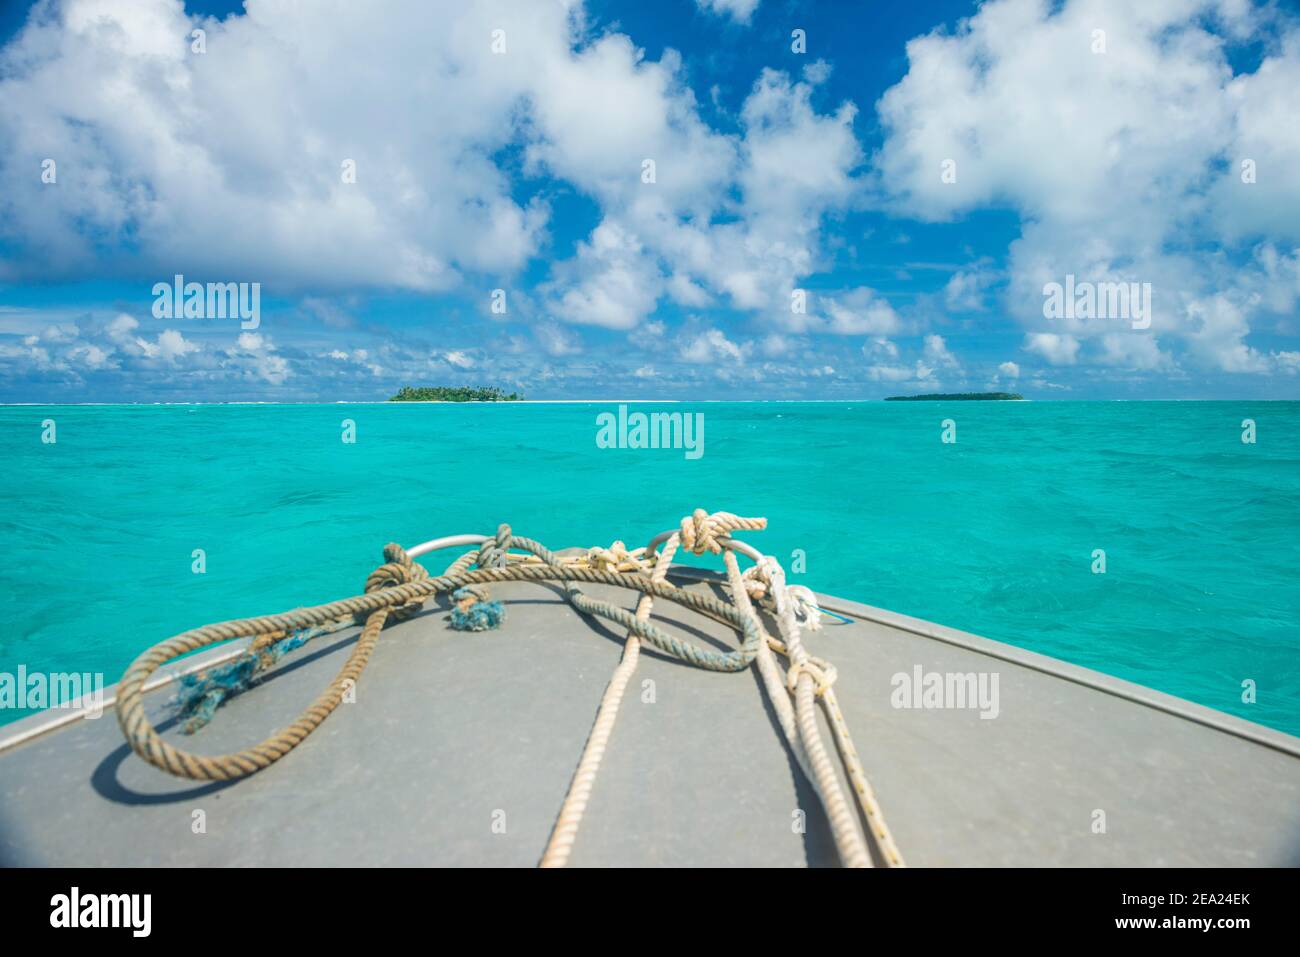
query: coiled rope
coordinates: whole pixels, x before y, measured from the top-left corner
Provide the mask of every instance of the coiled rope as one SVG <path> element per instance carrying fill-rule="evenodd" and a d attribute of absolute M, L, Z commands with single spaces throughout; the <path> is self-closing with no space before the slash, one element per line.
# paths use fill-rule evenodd
<path fill-rule="evenodd" d="M 864 824 L 886 866 L 904 865 L 865 775 L 834 694 L 835 668 L 803 649 L 799 626 L 816 618 L 815 600 L 787 585 L 779 562 L 730 537 L 734 531 L 765 529 L 767 520 L 696 509 L 678 528 L 631 552 L 620 542 L 576 558 L 560 558 L 537 541 L 514 535 L 504 523 L 494 536 L 458 536 L 426 543 L 410 552 L 393 543 L 384 548 L 384 562 L 368 576 L 364 594 L 308 608 L 203 626 L 174 636 L 150 648 L 129 666 L 120 681 L 117 703 L 118 722 L 131 748 L 148 763 L 177 776 L 198 780 L 233 780 L 266 768 L 298 745 L 335 709 L 362 674 L 387 622 L 411 617 L 433 596 L 443 592 L 482 597 L 486 583 L 502 581 L 558 581 L 576 610 L 610 620 L 628 630 L 624 652 L 605 693 L 540 864 L 545 867 L 563 866 L 568 861 L 643 642 L 690 665 L 717 672 L 739 672 L 756 663 L 787 742 L 825 809 L 840 859 L 847 866 L 871 866 L 873 860 L 859 824 Z M 256 745 L 228 754 L 205 757 L 164 742 L 144 712 L 144 687 L 150 676 L 167 661 L 212 644 L 252 636 L 252 644 L 223 681 L 223 691 L 205 700 L 205 720 L 231 694 L 244 689 L 283 652 L 358 621 L 362 631 L 346 662 L 328 686 L 291 724 Z M 665 632 L 649 620 L 655 598 L 668 600 L 733 627 L 741 637 L 739 649 L 723 652 L 709 650 Z M 677 549 L 723 555 L 732 602 L 672 586 L 666 577 Z M 586 595 L 577 586 L 578 581 L 614 585 L 642 592 L 635 613 Z M 458 544 L 478 544 L 453 562 L 440 577 L 432 577 L 412 556 Z M 856 800 L 850 804 L 819 730 L 816 705 L 822 706 Z M 781 638 L 768 635 L 754 607 L 756 601 L 773 613 Z M 758 563 L 742 574 L 735 553 L 753 558 Z M 783 672 L 777 654 L 790 663 Z"/>

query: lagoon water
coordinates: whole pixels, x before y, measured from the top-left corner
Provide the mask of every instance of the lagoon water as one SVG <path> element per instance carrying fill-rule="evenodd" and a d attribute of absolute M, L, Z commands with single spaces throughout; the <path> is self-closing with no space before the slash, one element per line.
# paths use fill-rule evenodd
<path fill-rule="evenodd" d="M 769 517 L 769 530 L 746 537 L 790 566 L 796 548 L 807 558 L 793 582 L 1030 648 L 1300 735 L 1300 402 L 1007 403 L 1003 402 L 636 404 L 633 409 L 704 413 L 704 455 L 691 460 L 680 450 L 598 449 L 596 417 L 617 404 L 101 406 L 0 407 L 0 607 L 0 672 L 103 672 L 108 683 L 145 647 L 189 627 L 355 595 L 389 540 L 409 545 L 444 533 L 491 533 L 500 521 L 553 547 L 644 541 L 696 507 Z M 941 442 L 942 419 L 956 421 L 956 444 Z M 57 443 L 41 443 L 44 419 L 56 420 Z M 1243 419 L 1256 421 L 1257 442 L 1241 442 Z M 193 550 L 206 552 L 206 574 L 192 573 Z M 356 444 L 341 441 L 345 418 L 356 422 Z M 1243 682 L 1255 682 L 1257 702 L 1243 702 Z M 1105 574 L 1094 573 L 1096 549 L 1105 550 Z M 455 555 L 428 562 L 435 573 Z M 7 708 L 0 724 L 26 712 Z"/>

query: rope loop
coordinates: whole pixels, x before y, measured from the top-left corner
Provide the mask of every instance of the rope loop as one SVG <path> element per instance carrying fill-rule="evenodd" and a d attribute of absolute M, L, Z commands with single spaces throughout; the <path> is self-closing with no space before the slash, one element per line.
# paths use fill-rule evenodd
<path fill-rule="evenodd" d="M 508 552 L 513 538 L 511 527 L 505 523 L 498 525 L 497 531 L 493 539 L 484 542 L 480 549 L 476 564 L 479 569 L 506 567 Z"/>
<path fill-rule="evenodd" d="M 818 794 L 844 865 L 871 866 L 860 824 L 866 823 L 884 862 L 904 866 L 858 758 L 833 689 L 838 675 L 833 665 L 802 648 L 800 629 L 818 627 L 817 597 L 805 587 L 788 585 L 781 565 L 769 555 L 742 574 L 735 556 L 757 552 L 730 537 L 734 531 L 766 529 L 766 519 L 697 509 L 681 520 L 679 530 L 659 537 L 664 548 L 628 550 L 622 541 L 563 559 L 536 540 L 514 536 L 508 523 L 456 560 L 436 579 L 396 542 L 383 547 L 384 562 L 368 574 L 363 595 L 274 614 L 204 625 L 161 642 L 134 660 L 119 682 L 116 708 L 119 725 L 133 751 L 149 763 L 172 774 L 196 780 L 235 780 L 270 766 L 304 741 L 338 706 L 363 673 L 386 624 L 411 617 L 436 594 L 451 593 L 451 628 L 476 633 L 498 627 L 505 618 L 505 604 L 492 598 L 488 585 L 503 582 L 557 582 L 577 612 L 603 618 L 627 630 L 624 656 L 608 687 L 541 864 L 561 867 L 569 857 L 626 687 L 632 678 L 642 642 L 688 665 L 716 672 L 742 672 L 756 663 L 785 738 Z M 145 688 L 152 674 L 169 661 L 210 645 L 246 638 L 252 641 L 234 663 L 206 671 L 193 680 L 196 721 L 205 723 L 226 698 L 254 685 L 258 675 L 316 636 L 346 628 L 354 621 L 363 625 L 350 654 L 335 678 L 293 722 L 259 743 L 228 754 L 205 756 L 177 748 L 163 739 L 144 708 Z M 681 638 L 650 617 L 654 599 L 664 599 L 733 628 L 740 640 L 738 648 L 721 652 Z M 679 546 L 697 555 L 722 553 L 731 600 L 666 580 Z M 821 705 L 862 817 L 858 820 L 823 744 L 816 706 Z M 579 581 L 640 591 L 636 612 L 582 592 Z M 753 602 L 760 600 L 775 621 L 780 639 L 769 633 Z M 783 676 L 773 651 L 790 661 Z M 510 562 L 510 549 L 530 553 Z"/>
<path fill-rule="evenodd" d="M 428 579 L 430 573 L 421 565 L 413 561 L 405 550 L 397 543 L 388 543 L 383 550 L 385 562 L 372 571 L 367 579 L 364 590 L 367 594 L 388 588 L 393 588 Z M 416 601 L 388 609 L 388 615 L 394 620 L 405 620 L 417 613 L 423 605 L 424 599 Z M 364 621 L 366 614 L 358 614 L 357 621 Z"/>
<path fill-rule="evenodd" d="M 623 541 L 617 539 L 607 548 L 595 546 L 588 549 L 585 559 L 588 566 L 598 570 L 616 572 L 631 572 L 650 573 L 654 563 L 645 557 L 645 548 L 629 550 Z"/>
<path fill-rule="evenodd" d="M 814 683 L 816 696 L 821 697 L 829 691 L 837 679 L 838 675 L 835 666 L 824 659 L 808 655 L 803 661 L 792 661 L 787 674 L 787 688 L 792 694 L 796 691 L 800 675 L 806 673 L 813 679 Z"/>
<path fill-rule="evenodd" d="M 721 553 L 721 547 L 716 540 L 717 521 L 702 508 L 696 508 L 692 514 L 683 518 L 680 523 L 680 540 L 683 547 L 694 554 L 701 555 L 706 551 L 716 554 Z"/>

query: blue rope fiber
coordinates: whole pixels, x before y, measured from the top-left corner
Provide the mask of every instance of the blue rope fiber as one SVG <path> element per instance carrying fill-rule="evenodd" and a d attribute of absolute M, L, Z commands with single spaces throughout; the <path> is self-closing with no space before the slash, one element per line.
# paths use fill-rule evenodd
<path fill-rule="evenodd" d="M 476 601 L 463 612 L 458 606 L 451 609 L 450 626 L 455 630 L 479 632 L 497 628 L 504 621 L 505 609 L 503 603 L 497 600 L 485 601 Z M 466 588 L 459 588 L 452 595 L 453 601 L 459 602 L 478 597 L 473 592 Z"/>
<path fill-rule="evenodd" d="M 179 679 L 177 695 L 173 701 L 177 708 L 176 716 L 181 722 L 184 733 L 193 734 L 210 722 L 219 708 L 228 700 L 249 689 L 254 683 L 258 675 L 276 663 L 285 655 L 299 648 L 322 631 L 318 627 L 301 630 L 272 644 L 258 653 L 247 652 L 232 662 L 201 672 L 185 675 Z M 460 631 L 481 632 L 499 627 L 506 617 L 503 602 L 476 600 L 463 611 L 458 607 L 452 609 L 450 623 L 452 628 Z M 468 599 L 478 599 L 479 595 L 467 588 L 461 588 L 452 593 L 453 600 L 463 603 Z"/>
<path fill-rule="evenodd" d="M 226 700 L 248 689 L 258 674 L 277 662 L 285 655 L 299 648 L 318 633 L 318 629 L 303 629 L 269 646 L 260 653 L 246 653 L 230 663 L 202 672 L 182 676 L 174 703 L 178 706 L 177 717 L 182 720 L 182 729 L 187 734 L 192 734 L 207 724 Z"/>

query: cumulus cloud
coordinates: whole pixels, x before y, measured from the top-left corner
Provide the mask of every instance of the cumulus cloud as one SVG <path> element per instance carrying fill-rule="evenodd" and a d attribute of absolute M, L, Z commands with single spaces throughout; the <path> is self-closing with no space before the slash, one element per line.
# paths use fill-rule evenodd
<path fill-rule="evenodd" d="M 695 0 L 700 9 L 712 12 L 719 15 L 728 16 L 741 23 L 748 23 L 761 0 Z"/>
<path fill-rule="evenodd" d="M 602 221 L 548 286 L 550 313 L 565 321 L 629 329 L 652 311 L 665 291 L 682 305 L 702 306 L 719 293 L 740 309 L 767 309 L 817 263 L 819 217 L 854 191 L 851 169 L 861 160 L 848 103 L 823 116 L 811 104 L 812 91 L 825 69 L 798 83 L 781 71 L 763 70 L 743 106 L 739 133 L 720 133 L 703 122 L 676 51 L 651 61 L 623 34 L 587 37 L 581 5 L 556 3 L 399 0 L 382 18 L 345 4 L 324 15 L 292 5 L 251 0 L 248 14 L 219 21 L 188 16 L 179 0 L 144 0 L 126 5 L 96 0 L 46 0 L 0 61 L 0 98 L 12 106 L 0 119 L 0 177 L 19 185 L 0 197 L 0 234 L 20 251 L 2 270 L 6 278 L 94 275 L 127 268 L 148 279 L 182 273 L 311 289 L 304 311 L 344 328 L 350 317 L 317 291 L 365 286 L 430 291 L 456 289 L 470 273 L 515 273 L 539 251 L 548 218 L 544 201 L 514 198 L 510 176 L 492 158 L 503 149 L 520 148 L 530 171 L 564 179 L 600 202 Z M 186 38 L 196 25 L 206 29 L 206 54 L 193 53 Z M 757 4 L 732 0 L 717 8 L 745 20 Z M 383 71 L 333 69 L 332 63 L 383 61 Z M 40 183 L 42 159 L 57 163 L 57 183 Z M 491 36 L 504 29 L 506 53 L 493 53 Z"/>
<path fill-rule="evenodd" d="M 943 337 L 936 334 L 932 334 L 924 336 L 923 358 L 932 366 L 955 370 L 960 369 L 960 364 L 955 355 L 949 350 Z"/>
<path fill-rule="evenodd" d="M 998 277 L 996 271 L 984 264 L 979 264 L 956 271 L 950 278 L 944 289 L 944 299 L 949 311 L 982 311 L 987 308 L 987 293 Z"/>
<path fill-rule="evenodd" d="M 1100 349 L 1098 360 L 1101 364 L 1120 367 L 1133 370 L 1155 370 L 1174 366 L 1172 357 L 1161 350 L 1155 337 L 1148 335 L 1130 332 L 1105 334 L 1099 341 Z"/>
<path fill-rule="evenodd" d="M 897 313 L 885 299 L 869 288 L 860 287 L 840 296 L 829 296 L 826 306 L 827 319 L 825 330 L 839 335 L 869 335 L 875 337 L 887 336 L 898 332 L 901 324 Z"/>
<path fill-rule="evenodd" d="M 580 338 L 571 331 L 553 322 L 543 322 L 533 327 L 533 336 L 542 349 L 548 356 L 557 357 L 573 355 L 582 352 L 582 344 Z"/>
<path fill-rule="evenodd" d="M 465 351 L 459 350 L 453 350 L 440 354 L 437 358 L 457 368 L 466 369 L 474 367 L 475 363 L 474 358 Z"/>
<path fill-rule="evenodd" d="M 662 276 L 653 258 L 647 254 L 635 235 L 616 222 L 605 221 L 593 231 L 590 241 L 579 243 L 576 259 L 563 267 L 563 274 L 574 278 L 566 289 L 562 281 L 551 287 L 561 291 L 549 311 L 552 315 L 569 322 L 601 326 L 616 329 L 631 329 L 654 310 L 663 287 Z"/>
<path fill-rule="evenodd" d="M 721 330 L 714 328 L 704 328 L 691 331 L 684 335 L 680 343 L 679 355 L 682 360 L 691 363 L 743 363 L 750 349 L 750 344 L 740 345 L 728 339 Z"/>
<path fill-rule="evenodd" d="M 276 385 L 283 383 L 292 373 L 285 358 L 277 354 L 275 347 L 270 337 L 259 333 L 244 332 L 239 335 L 233 348 L 226 353 L 229 364 L 242 371 L 246 378 L 258 379 Z"/>
<path fill-rule="evenodd" d="M 920 387 L 937 387 L 938 382 L 933 375 L 933 368 L 925 365 L 923 361 L 917 360 L 913 366 L 878 364 L 867 367 L 867 376 L 871 381 L 890 384 L 907 383 Z"/>
<path fill-rule="evenodd" d="M 739 134 L 713 132 L 699 119 L 694 96 L 682 81 L 680 58 L 667 52 L 659 63 L 644 63 L 630 44 L 605 39 L 584 62 L 600 63 L 601 77 L 577 76 L 564 96 L 554 96 L 559 116 L 541 111 L 541 128 L 552 131 L 529 155 L 599 198 L 604 218 L 570 263 L 560 264 L 548 289 L 551 314 L 561 320 L 626 329 L 650 316 L 665 294 L 677 304 L 696 307 L 719 300 L 739 310 L 761 312 L 796 332 L 806 327 L 806 317 L 789 312 L 788 303 L 799 280 L 815 271 L 823 257 L 821 226 L 826 211 L 846 205 L 860 186 L 853 173 L 863 157 L 852 127 L 857 107 L 844 102 L 831 113 L 819 113 L 812 104 L 813 88 L 827 76 L 827 70 L 811 71 L 802 82 L 771 68 L 762 72 L 742 104 Z M 611 92 L 593 99 L 591 85 Z"/>
<path fill-rule="evenodd" d="M 570 20 L 562 4 L 468 4 L 409 0 L 381 18 L 350 4 L 331 5 L 328 15 L 299 5 L 251 0 L 247 14 L 219 21 L 188 16 L 179 0 L 141 0 L 128 4 L 97 0 L 46 0 L 0 58 L 0 178 L 17 185 L 0 199 L 0 228 L 23 252 L 7 274 L 87 276 L 123 263 L 103 252 L 131 249 L 130 263 L 144 276 L 169 276 L 173 271 L 317 287 L 357 284 L 428 290 L 451 288 L 464 270 L 508 271 L 519 268 L 536 249 L 546 210 L 511 199 L 509 182 L 488 155 L 518 138 L 515 107 L 532 92 L 538 60 L 569 59 Z M 501 26 L 518 41 L 508 57 L 492 54 L 488 37 Z M 205 54 L 192 53 L 188 34 L 199 25 L 207 31 Z M 383 62 L 386 70 L 335 70 L 337 62 Z M 57 183 L 43 185 L 38 174 L 45 157 L 56 162 Z M 355 182 L 346 181 L 347 163 L 354 164 Z"/>
<path fill-rule="evenodd" d="M 1266 236 L 1292 241 L 1300 240 L 1300 176 L 1296 176 L 1296 161 L 1300 154 L 1300 124 L 1295 121 L 1295 91 L 1300 88 L 1300 33 L 1292 32 L 1283 37 L 1278 49 L 1267 54 L 1256 71 L 1232 78 L 1224 92 L 1233 117 L 1229 143 L 1223 154 L 1228 161 L 1226 173 L 1218 178 L 1211 195 L 1213 220 L 1227 238 L 1235 239 Z"/>
<path fill-rule="evenodd" d="M 885 138 L 876 158 L 877 186 L 890 209 L 929 220 L 948 221 L 980 207 L 1010 206 L 1021 216 L 1021 234 L 1008 251 L 1010 313 L 1031 332 L 1026 346 L 1059 365 L 1086 360 L 1153 370 L 1171 361 L 1158 345 L 1118 338 L 1124 321 L 1082 320 L 1053 324 L 1042 315 L 1043 285 L 1073 275 L 1083 282 L 1150 282 L 1155 306 L 1151 333 L 1180 347 L 1196 365 L 1231 372 L 1267 372 L 1276 365 L 1246 342 L 1271 280 L 1264 268 L 1242 269 L 1219 246 L 1236 239 L 1286 241 L 1300 235 L 1300 132 L 1292 121 L 1294 90 L 1300 81 L 1300 34 L 1287 21 L 1256 71 L 1233 76 L 1223 37 L 1250 38 L 1273 14 L 1267 7 L 1202 0 L 1168 0 L 1134 5 L 1123 0 L 1067 0 L 1059 5 L 1029 0 L 989 0 L 953 31 L 934 31 L 907 43 L 909 71 L 877 104 Z M 949 308 L 978 307 L 980 282 L 964 271 L 954 275 L 946 291 Z M 1257 182 L 1243 183 L 1241 161 L 1254 159 Z M 1098 349 L 1079 355 L 1079 340 L 1098 339 Z"/>
<path fill-rule="evenodd" d="M 650 55 L 616 27 L 592 27 L 580 2 L 389 0 L 384 17 L 343 2 L 321 10 L 261 0 L 222 21 L 188 15 L 181 0 L 40 0 L 28 25 L 0 54 L 0 283 L 103 277 L 149 284 L 179 272 L 194 280 L 263 282 L 267 303 L 291 301 L 291 327 L 270 323 L 257 333 L 137 320 L 114 310 L 89 318 L 62 312 L 35 326 L 0 307 L 0 378 L 22 367 L 63 382 L 151 371 L 168 385 L 197 380 L 300 389 L 323 371 L 350 383 L 399 376 L 479 377 L 491 359 L 493 375 L 556 384 L 601 374 L 693 385 L 849 375 L 929 387 L 998 361 L 964 347 L 1006 315 L 1028 355 L 1090 377 L 1214 370 L 1234 375 L 1294 375 L 1296 353 L 1264 337 L 1295 334 L 1300 285 L 1300 132 L 1291 119 L 1300 70 L 1300 36 L 1291 17 L 1247 0 L 987 0 L 968 18 L 910 41 L 906 72 L 860 125 L 855 104 L 831 94 L 832 64 L 819 60 L 800 69 L 756 69 L 702 107 L 690 85 L 700 72 L 669 47 Z M 949 222 L 992 208 L 1018 217 L 1019 236 L 1005 250 L 964 247 L 960 262 L 919 263 L 947 280 L 922 293 L 885 284 L 841 219 L 868 206 L 898 216 L 873 242 L 909 241 L 932 256 L 934 233 L 902 218 Z M 1042 286 L 1070 275 L 1081 281 L 1151 283 L 1151 328 L 1132 329 L 1127 318 L 1045 319 Z M 370 292 L 446 295 L 449 338 L 365 312 Z M 551 235 L 550 202 L 568 192 L 594 208 L 581 236 Z M 696 0 L 706 15 L 750 22 L 759 0 Z M 486 289 L 510 289 L 509 314 L 488 314 Z M 854 124 L 881 131 L 879 151 L 865 158 Z M 814 286 L 806 314 L 790 309 L 792 291 Z M 206 54 L 192 52 L 188 37 L 195 25 L 206 29 Z M 465 314 L 495 318 L 466 334 L 455 326 Z M 962 361 L 938 334 L 960 329 Z M 587 355 L 609 343 L 636 356 Z M 57 182 L 41 182 L 43 160 L 57 164 Z M 1018 379 L 1018 363 L 1002 362 L 997 375 Z M 500 29 L 508 51 L 494 53 L 492 31 Z M 339 69 L 337 64 L 381 63 L 384 69 Z"/>
<path fill-rule="evenodd" d="M 870 358 L 881 360 L 896 360 L 899 356 L 899 348 L 893 341 L 884 337 L 877 337 L 864 344 L 862 348 L 863 354 Z"/>
<path fill-rule="evenodd" d="M 1026 351 L 1039 355 L 1053 365 L 1073 365 L 1077 360 L 1080 344 L 1076 338 L 1067 334 L 1041 333 L 1030 333 L 1025 338 L 1024 347 Z"/>
<path fill-rule="evenodd" d="M 909 361 L 902 361 L 902 351 L 896 343 L 886 337 L 876 337 L 864 344 L 861 351 L 868 361 L 865 371 L 867 379 L 873 382 L 889 384 L 904 384 L 914 389 L 938 389 L 942 378 L 961 380 L 963 377 L 961 363 L 948 347 L 942 336 L 930 334 L 923 337 L 919 357 Z"/>
<path fill-rule="evenodd" d="M 75 324 L 53 324 L 20 340 L 21 345 L 0 342 L 0 387 L 20 379 L 30 385 L 84 386 L 89 380 L 109 375 L 123 377 L 129 383 L 134 376 L 149 375 L 152 381 L 167 383 L 167 391 L 181 392 L 203 383 L 225 383 L 231 397 L 243 397 L 247 388 L 280 387 L 295 374 L 288 360 L 266 333 L 231 330 L 209 330 L 199 337 L 171 328 L 145 330 L 140 321 L 127 313 L 119 313 L 107 319 L 88 315 Z"/>

